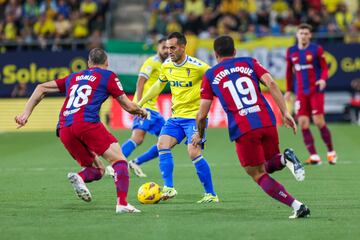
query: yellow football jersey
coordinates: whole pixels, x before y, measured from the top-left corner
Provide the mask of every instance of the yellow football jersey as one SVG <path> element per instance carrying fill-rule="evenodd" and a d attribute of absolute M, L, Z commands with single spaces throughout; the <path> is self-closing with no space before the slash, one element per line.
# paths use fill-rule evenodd
<path fill-rule="evenodd" d="M 139 75 L 144 77 L 148 80 L 144 83 L 143 92 L 142 96 L 144 96 L 150 88 L 157 80 L 159 76 L 162 63 L 161 58 L 157 55 L 148 58 L 143 64 L 140 70 Z M 143 108 L 148 108 L 155 111 L 158 111 L 156 104 L 158 97 L 159 96 L 156 96 L 144 104 Z M 138 93 L 135 93 L 134 100 L 135 102 L 139 102 L 137 100 L 136 94 Z"/>
<path fill-rule="evenodd" d="M 159 81 L 164 82 L 169 82 L 172 95 L 172 117 L 195 118 L 200 106 L 200 90 L 202 78 L 205 73 L 209 68 L 207 64 L 196 58 L 187 56 L 183 63 L 178 65 L 172 62 L 170 58 L 164 61 L 162 65 L 159 77 Z"/>

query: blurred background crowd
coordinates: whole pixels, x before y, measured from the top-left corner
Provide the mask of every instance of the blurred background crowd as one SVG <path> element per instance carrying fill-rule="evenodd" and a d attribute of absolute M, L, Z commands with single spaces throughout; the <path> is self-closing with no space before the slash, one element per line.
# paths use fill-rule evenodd
<path fill-rule="evenodd" d="M 360 12 L 358 6 L 360 1 L 356 0 L 312 0 L 150 0 L 148 6 L 151 12 L 148 27 L 150 37 L 157 34 L 165 35 L 170 32 L 175 31 L 181 31 L 186 33 L 195 35 L 199 38 L 212 38 L 222 34 L 228 34 L 237 39 L 243 41 L 248 41 L 258 37 L 270 35 L 285 35 L 294 34 L 297 25 L 302 22 L 309 23 L 313 28 L 315 37 L 327 41 L 334 41 L 359 42 L 358 33 L 360 29 Z"/>
<path fill-rule="evenodd" d="M 8 0 L 0 0 L 0 41 L 4 44 L 8 44 L 8 49 L 31 48 L 50 48 L 54 51 L 60 50 L 63 47 L 70 46 L 75 43 L 82 45 L 81 39 L 92 39 L 91 44 L 97 45 L 101 45 L 101 38 L 106 28 L 106 16 L 109 9 L 109 0 Z M 68 44 L 62 44 L 67 42 Z"/>

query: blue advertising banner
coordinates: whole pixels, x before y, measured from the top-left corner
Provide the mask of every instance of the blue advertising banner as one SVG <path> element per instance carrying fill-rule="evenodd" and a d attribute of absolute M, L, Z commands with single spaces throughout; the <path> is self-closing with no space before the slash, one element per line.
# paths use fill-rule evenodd
<path fill-rule="evenodd" d="M 353 79 L 360 78 L 360 44 L 346 44 L 340 43 L 336 44 L 331 44 L 323 45 L 325 52 L 325 56 L 328 63 L 329 69 L 329 77 L 327 85 L 327 90 L 334 91 L 348 91 L 351 89 L 350 84 Z"/>
<path fill-rule="evenodd" d="M 11 52 L 0 55 L 0 97 L 25 97 L 29 96 L 37 84 L 67 76 L 71 73 L 86 69 L 87 65 L 87 56 L 88 52 L 85 50 L 79 50 L 75 51 L 63 51 L 59 52 L 43 51 L 17 52 Z"/>

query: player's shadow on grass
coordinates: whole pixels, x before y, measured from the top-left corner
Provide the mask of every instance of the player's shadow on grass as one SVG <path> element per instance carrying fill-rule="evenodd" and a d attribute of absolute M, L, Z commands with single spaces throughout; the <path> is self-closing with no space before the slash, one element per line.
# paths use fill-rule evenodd
<path fill-rule="evenodd" d="M 114 210 L 114 206 L 112 205 L 97 205 L 90 203 L 76 203 L 72 204 L 68 204 L 58 207 L 58 209 L 63 210 L 68 210 L 74 212 L 74 211 L 78 212 L 91 211 L 101 211 Z"/>

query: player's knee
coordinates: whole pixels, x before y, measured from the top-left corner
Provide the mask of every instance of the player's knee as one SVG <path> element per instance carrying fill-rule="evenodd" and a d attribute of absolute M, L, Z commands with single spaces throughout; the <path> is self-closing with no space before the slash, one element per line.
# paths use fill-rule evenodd
<path fill-rule="evenodd" d="M 192 159 L 193 159 L 199 156 L 200 154 L 201 156 L 201 150 L 199 149 L 190 149 L 192 148 L 188 149 L 188 154 L 191 160 Z"/>
<path fill-rule="evenodd" d="M 139 145 L 142 144 L 144 140 L 144 136 L 140 135 L 133 135 L 132 137 L 131 135 L 131 140 L 132 140 L 137 144 L 135 145 Z"/>
<path fill-rule="evenodd" d="M 304 129 L 309 128 L 309 121 L 305 119 L 303 120 L 299 120 L 299 125 L 301 129 Z"/>
<path fill-rule="evenodd" d="M 264 171 L 259 168 L 249 167 L 245 167 L 245 169 L 248 175 L 256 182 L 258 181 L 263 174 L 265 174 L 265 171 Z"/>
<path fill-rule="evenodd" d="M 169 149 L 170 147 L 169 143 L 168 143 L 164 141 L 158 141 L 157 146 L 158 150 L 165 149 Z"/>
<path fill-rule="evenodd" d="M 313 120 L 314 124 L 319 128 L 322 128 L 325 124 L 325 120 L 323 118 L 319 117 L 314 117 Z"/>

